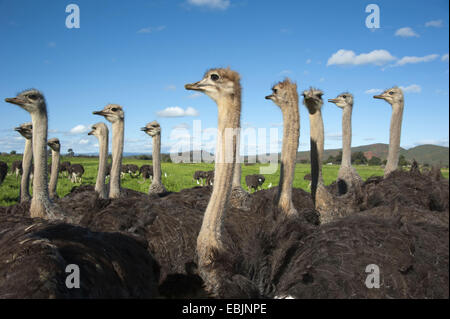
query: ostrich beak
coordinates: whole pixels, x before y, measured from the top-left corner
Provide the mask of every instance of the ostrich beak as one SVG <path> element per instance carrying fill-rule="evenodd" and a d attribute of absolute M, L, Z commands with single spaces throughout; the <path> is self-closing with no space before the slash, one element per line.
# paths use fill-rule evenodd
<path fill-rule="evenodd" d="M 340 100 L 336 98 L 334 99 L 328 99 L 328 102 L 335 103 L 336 103 Z"/>
<path fill-rule="evenodd" d="M 94 111 L 93 114 L 96 115 L 106 116 L 108 114 L 106 112 L 102 110 L 103 111 Z"/>
<path fill-rule="evenodd" d="M 265 96 L 265 99 L 270 100 L 272 100 L 273 96 L 274 98 L 273 94 L 271 95 Z"/>
<path fill-rule="evenodd" d="M 186 84 L 185 86 L 185 89 L 190 90 L 200 90 L 200 82 L 197 82 L 195 83 Z"/>
<path fill-rule="evenodd" d="M 141 131 L 147 132 L 148 130 L 148 128 L 144 127 L 143 128 L 142 126 Z"/>
<path fill-rule="evenodd" d="M 19 127 L 17 127 L 13 129 L 16 131 L 19 132 L 21 131 L 21 128 Z"/>
<path fill-rule="evenodd" d="M 26 103 L 25 101 L 19 98 L 15 97 L 16 98 L 5 98 L 5 102 L 11 103 L 14 104 L 21 106 Z"/>
<path fill-rule="evenodd" d="M 93 135 L 94 134 L 94 130 L 90 130 L 92 131 L 88 132 L 88 135 Z"/>
<path fill-rule="evenodd" d="M 374 96 L 373 97 L 373 98 L 380 99 L 384 99 L 384 96 L 382 95 L 376 95 Z"/>

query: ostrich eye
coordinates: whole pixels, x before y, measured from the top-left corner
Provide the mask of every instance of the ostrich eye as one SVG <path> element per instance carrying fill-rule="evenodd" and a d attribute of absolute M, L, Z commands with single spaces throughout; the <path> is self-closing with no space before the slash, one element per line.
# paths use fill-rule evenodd
<path fill-rule="evenodd" d="M 317 97 L 322 98 L 323 94 L 322 93 L 318 93 L 317 96 Z"/>
<path fill-rule="evenodd" d="M 275 93 L 276 94 L 278 90 L 274 88 L 273 90 L 272 88 L 273 93 Z"/>
<path fill-rule="evenodd" d="M 37 95 L 33 94 L 29 94 L 31 95 L 28 95 L 28 98 L 32 100 L 36 100 L 37 99 Z"/>
<path fill-rule="evenodd" d="M 345 99 L 347 96 L 345 95 L 341 96 Z"/>
<path fill-rule="evenodd" d="M 219 76 L 216 74 L 211 74 L 210 79 L 211 77 L 211 80 L 215 81 L 219 80 Z"/>
<path fill-rule="evenodd" d="M 111 110 L 112 112 L 116 112 L 117 110 L 117 108 L 112 108 Z"/>
<path fill-rule="evenodd" d="M 393 95 L 394 93 L 395 92 L 391 91 L 390 90 L 389 95 Z"/>

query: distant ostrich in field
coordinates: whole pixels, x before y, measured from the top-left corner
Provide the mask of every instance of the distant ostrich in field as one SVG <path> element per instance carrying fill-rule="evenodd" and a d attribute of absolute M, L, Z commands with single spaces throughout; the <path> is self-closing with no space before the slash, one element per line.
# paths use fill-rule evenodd
<path fill-rule="evenodd" d="M 338 95 L 335 99 L 329 99 L 328 101 L 335 104 L 339 107 L 343 109 L 342 126 L 342 156 L 341 165 L 338 174 L 338 182 L 339 192 L 341 195 L 347 193 L 348 190 L 361 187 L 362 179 L 351 164 L 351 150 L 352 128 L 351 124 L 353 104 L 353 95 L 347 92 Z"/>
<path fill-rule="evenodd" d="M 8 170 L 8 166 L 6 162 L 0 161 L 0 185 L 2 184 L 7 174 Z"/>
<path fill-rule="evenodd" d="M 91 130 L 88 134 L 97 137 L 99 146 L 99 164 L 97 177 L 95 187 L 95 191 L 99 194 L 99 198 L 104 199 L 108 199 L 108 194 L 107 189 L 105 185 L 106 181 L 106 177 L 108 154 L 108 138 L 109 131 L 107 125 L 104 123 L 100 122 L 92 125 Z"/>
<path fill-rule="evenodd" d="M 398 164 L 400 147 L 400 142 L 402 121 L 404 105 L 404 98 L 403 93 L 401 89 L 397 87 L 393 87 L 393 88 L 385 90 L 382 94 L 373 96 L 377 99 L 383 99 L 391 105 L 392 109 L 392 113 L 390 127 L 390 132 L 389 149 L 388 154 L 387 161 L 384 172 L 384 177 L 386 177 L 398 168 Z"/>
<path fill-rule="evenodd" d="M 32 142 L 32 123 L 24 123 L 14 129 L 18 132 L 25 138 L 25 146 L 23 154 L 22 167 L 22 173 L 20 191 L 20 202 L 22 203 L 31 200 L 31 196 L 29 191 L 30 185 L 30 179 L 32 164 L 33 155 Z"/>
<path fill-rule="evenodd" d="M 22 162 L 21 160 L 17 160 L 13 162 L 11 168 L 11 174 L 15 174 L 16 178 L 17 181 L 20 175 L 21 176 L 23 171 Z"/>
<path fill-rule="evenodd" d="M 208 176 L 208 172 L 204 171 L 195 171 L 195 172 L 193 176 L 193 180 L 194 180 L 198 183 L 196 184 L 201 184 L 201 186 L 203 186 Z"/>
<path fill-rule="evenodd" d="M 252 174 L 254 175 L 249 175 L 245 176 L 246 185 L 250 194 L 252 190 L 257 191 L 261 186 L 261 189 L 264 182 L 265 182 L 265 178 L 263 175 L 257 174 Z"/>
<path fill-rule="evenodd" d="M 205 185 L 207 185 L 212 186 L 214 182 L 214 170 L 210 170 L 212 171 L 207 171 L 206 174 Z"/>
<path fill-rule="evenodd" d="M 153 166 L 151 165 L 145 164 L 141 166 L 139 170 L 139 175 L 142 175 L 144 181 L 146 181 L 146 179 L 153 179 Z"/>
<path fill-rule="evenodd" d="M 49 189 L 49 195 L 52 200 L 56 198 L 58 198 L 57 191 L 57 185 L 59 173 L 60 157 L 60 151 L 61 147 L 60 142 L 58 138 L 51 138 L 53 139 L 49 139 L 47 144 L 51 148 L 52 152 L 51 174 L 50 178 Z"/>
<path fill-rule="evenodd" d="M 82 177 L 85 171 L 83 165 L 81 164 L 72 164 L 69 168 L 68 172 L 69 172 L 70 179 L 72 183 L 82 183 Z"/>
<path fill-rule="evenodd" d="M 61 171 L 62 175 L 64 175 L 68 176 L 68 168 L 70 167 L 71 163 L 68 161 L 64 161 L 66 162 L 62 162 L 60 166 L 60 173 Z"/>
<path fill-rule="evenodd" d="M 114 104 L 106 105 L 102 111 L 93 112 L 93 114 L 98 115 L 104 116 L 108 121 L 112 123 L 112 164 L 111 168 L 109 198 L 119 198 L 121 194 L 121 184 L 120 177 L 121 173 L 122 161 L 124 142 L 124 112 L 121 106 Z"/>
<path fill-rule="evenodd" d="M 19 106 L 31 114 L 33 132 L 32 136 L 33 156 L 34 158 L 33 195 L 30 208 L 30 216 L 33 218 L 38 217 L 48 219 L 60 219 L 65 215 L 62 209 L 51 201 L 48 194 L 47 153 L 47 137 L 48 123 L 46 103 L 43 94 L 35 89 L 23 91 L 13 98 L 6 98 L 5 101 Z"/>
<path fill-rule="evenodd" d="M 300 129 L 300 121 L 297 86 L 288 79 L 273 86 L 271 95 L 265 98 L 271 100 L 281 109 L 283 117 L 283 134 L 281 158 L 281 168 L 278 192 L 276 199 L 276 204 L 281 211 L 288 215 L 298 214 L 292 202 L 292 188 L 295 172 L 295 161 L 299 143 Z"/>
<path fill-rule="evenodd" d="M 167 191 L 162 183 L 161 178 L 161 128 L 158 122 L 154 121 L 149 123 L 140 130 L 144 131 L 147 134 L 152 137 L 153 143 L 152 157 L 153 163 L 153 179 L 151 184 L 149 188 L 149 194 L 159 194 L 167 192 Z"/>

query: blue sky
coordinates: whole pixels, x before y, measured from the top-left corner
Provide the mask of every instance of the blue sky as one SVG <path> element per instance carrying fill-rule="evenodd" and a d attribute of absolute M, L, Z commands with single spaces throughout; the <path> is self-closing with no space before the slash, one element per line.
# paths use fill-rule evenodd
<path fill-rule="evenodd" d="M 312 86 L 323 89 L 325 99 L 332 98 L 344 91 L 351 91 L 355 97 L 353 116 L 353 146 L 388 142 L 391 107 L 386 103 L 372 98 L 373 92 L 396 85 L 405 88 L 405 104 L 401 145 L 407 148 L 426 143 L 448 146 L 449 116 L 449 61 L 449 4 L 447 0 L 415 1 L 340 1 L 192 0 L 135 0 L 131 1 L 81 0 L 64 1 L 0 0 L 0 103 L 4 116 L 0 116 L 0 151 L 22 150 L 24 142 L 12 128 L 31 119 L 23 109 L 3 102 L 23 89 L 34 87 L 45 93 L 49 112 L 49 137 L 61 138 L 63 152 L 72 147 L 76 153 L 97 151 L 97 139 L 86 134 L 89 126 L 104 119 L 91 114 L 108 103 L 119 103 L 126 111 L 125 152 L 151 152 L 151 140 L 138 129 L 154 119 L 161 122 L 163 151 L 178 143 L 185 144 L 196 120 L 200 120 L 202 129 L 217 127 L 217 107 L 210 98 L 184 90 L 184 84 L 200 80 L 205 70 L 214 67 L 230 67 L 241 74 L 243 93 L 241 122 L 244 128 L 276 128 L 280 139 L 282 135 L 282 113 L 273 103 L 264 99 L 273 84 L 287 76 L 298 83 L 299 92 Z M 341 109 L 326 102 L 323 108 L 326 148 L 341 148 Z M 380 29 L 367 29 L 365 7 L 372 2 L 380 7 Z M 300 104 L 301 124 L 300 150 L 309 150 L 309 122 L 305 107 Z M 80 7 L 80 29 L 66 29 L 66 8 L 72 2 Z M 204 141 L 206 148 L 214 146 L 214 137 Z M 250 144 L 243 152 L 250 153 L 255 151 Z"/>

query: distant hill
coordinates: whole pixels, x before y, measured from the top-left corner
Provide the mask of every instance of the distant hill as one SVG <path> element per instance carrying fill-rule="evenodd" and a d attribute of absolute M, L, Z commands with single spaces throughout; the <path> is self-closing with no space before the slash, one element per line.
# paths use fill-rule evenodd
<path fill-rule="evenodd" d="M 421 164 L 427 163 L 431 165 L 439 164 L 443 166 L 449 166 L 449 148 L 435 145 L 421 145 L 416 147 L 408 149 L 400 148 L 400 154 L 404 155 L 407 160 L 411 161 L 414 159 Z M 389 146 L 388 144 L 376 143 L 378 144 L 374 144 L 352 147 L 352 152 L 361 152 L 365 153 L 366 157 L 375 156 L 383 160 L 387 158 Z M 324 151 L 324 161 L 330 156 L 336 156 L 342 149 L 329 149 Z M 310 159 L 309 151 L 297 152 L 297 161 Z"/>

